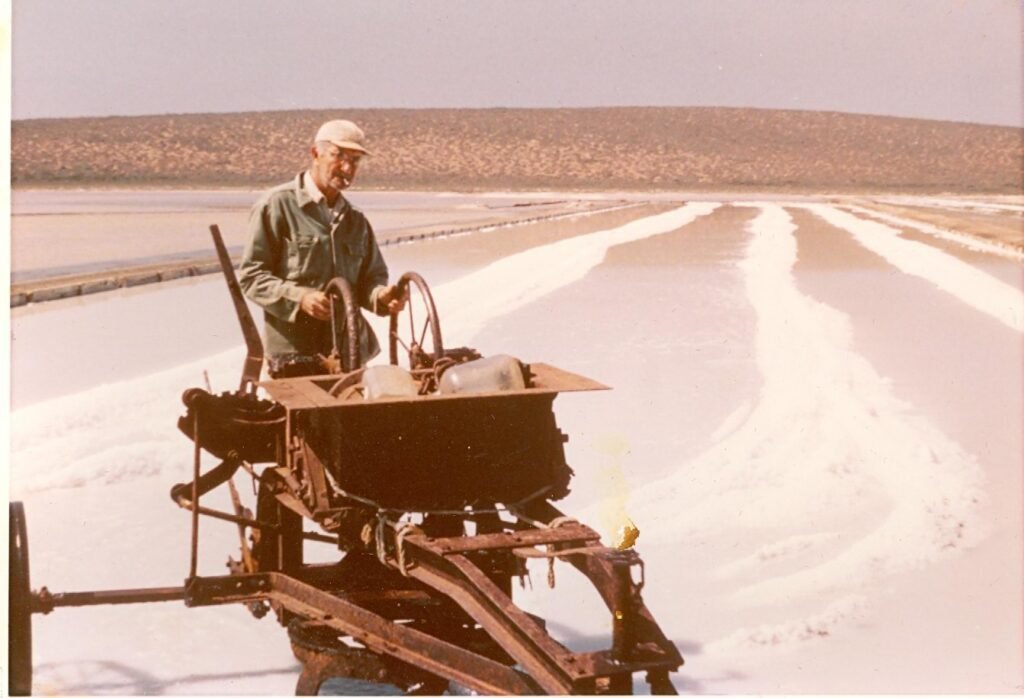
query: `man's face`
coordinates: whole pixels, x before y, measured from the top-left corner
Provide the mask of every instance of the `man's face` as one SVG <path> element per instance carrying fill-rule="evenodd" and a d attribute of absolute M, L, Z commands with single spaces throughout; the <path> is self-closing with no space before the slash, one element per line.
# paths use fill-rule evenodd
<path fill-rule="evenodd" d="M 340 148 L 332 144 L 318 143 L 312 149 L 313 158 L 312 173 L 317 184 L 326 194 L 339 192 L 348 188 L 352 184 L 358 169 L 362 155 L 359 151 Z"/>

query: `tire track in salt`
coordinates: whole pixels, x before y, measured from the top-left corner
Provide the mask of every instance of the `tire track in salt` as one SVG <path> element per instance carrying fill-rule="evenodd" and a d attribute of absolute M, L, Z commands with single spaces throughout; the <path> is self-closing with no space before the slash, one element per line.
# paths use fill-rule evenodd
<path fill-rule="evenodd" d="M 944 252 L 924 244 L 900 237 L 899 231 L 885 224 L 861 218 L 832 206 L 821 204 L 804 204 L 797 206 L 811 211 L 830 224 L 847 231 L 864 247 L 874 252 L 905 273 L 922 278 L 978 310 L 992 317 L 1017 332 L 1024 333 L 1024 294 L 1012 286 L 995 278 Z"/>
<path fill-rule="evenodd" d="M 845 594 L 841 603 L 774 627 L 739 628 L 708 648 L 727 651 L 749 646 L 796 643 L 814 636 L 792 630 L 827 612 L 830 627 L 841 620 L 835 614 L 855 617 L 864 608 L 858 599 L 872 579 L 927 563 L 947 553 L 974 546 L 988 534 L 981 510 L 983 475 L 975 459 L 892 393 L 889 383 L 852 349 L 852 332 L 849 317 L 798 292 L 792 272 L 797 252 L 793 221 L 781 206 L 765 204 L 749 228 L 752 236 L 745 259 L 739 262 L 757 318 L 756 355 L 764 386 L 753 408 L 721 433 L 721 441 L 695 459 L 679 464 L 677 473 L 634 492 L 632 511 L 646 543 L 672 543 L 738 537 L 737 550 L 757 548 L 719 570 L 718 578 L 735 578 L 732 601 L 766 607 L 802 599 L 805 606 L 820 604 L 820 592 Z"/>

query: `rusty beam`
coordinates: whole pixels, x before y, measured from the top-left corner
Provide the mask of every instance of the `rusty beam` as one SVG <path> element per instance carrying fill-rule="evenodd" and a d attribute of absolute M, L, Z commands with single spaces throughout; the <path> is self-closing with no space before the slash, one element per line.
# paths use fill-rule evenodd
<path fill-rule="evenodd" d="M 482 693 L 495 694 L 537 694 L 537 689 L 528 678 L 511 668 L 417 630 L 390 622 L 357 606 L 284 575 L 270 573 L 272 590 L 270 597 L 279 601 L 292 611 L 324 623 L 356 640 L 375 652 L 388 655 L 436 675 L 444 677 Z"/>
<path fill-rule="evenodd" d="M 189 581 L 185 603 L 191 606 L 217 605 L 265 599 L 275 601 L 299 616 L 328 625 L 339 633 L 351 637 L 373 651 L 390 656 L 435 675 L 443 677 L 484 694 L 507 695 L 534 695 L 540 692 L 537 685 L 526 675 L 498 662 L 412 628 L 394 623 L 357 605 L 284 574 L 271 572 L 251 575 L 194 578 Z"/>
<path fill-rule="evenodd" d="M 507 549 L 559 543 L 572 544 L 600 540 L 600 534 L 585 525 L 569 523 L 554 529 L 541 529 L 441 538 L 430 538 L 421 535 L 409 536 L 405 540 L 409 542 L 415 541 L 417 545 L 441 555 L 460 554 L 473 551 Z"/>
<path fill-rule="evenodd" d="M 185 587 L 146 588 L 79 592 L 52 593 L 45 587 L 33 594 L 32 605 L 32 612 L 46 614 L 59 607 L 74 607 L 98 605 L 110 605 L 175 601 L 179 601 L 185 598 Z"/>
<path fill-rule="evenodd" d="M 462 555 L 443 556 L 418 545 L 411 535 L 405 542 L 413 559 L 417 562 L 408 572 L 410 576 L 450 597 L 484 629 L 498 645 L 521 665 L 547 694 L 567 694 L 575 692 L 579 680 L 585 678 L 585 671 L 574 665 L 575 657 L 570 651 L 552 639 L 534 619 L 516 606 L 508 596 L 475 565 Z"/>
<path fill-rule="evenodd" d="M 580 653 L 576 655 L 577 663 L 586 670 L 588 674 L 595 676 L 610 676 L 620 673 L 630 673 L 644 671 L 666 671 L 670 670 L 663 653 L 641 649 L 628 661 L 619 661 L 613 658 L 612 651 L 608 650 Z"/>

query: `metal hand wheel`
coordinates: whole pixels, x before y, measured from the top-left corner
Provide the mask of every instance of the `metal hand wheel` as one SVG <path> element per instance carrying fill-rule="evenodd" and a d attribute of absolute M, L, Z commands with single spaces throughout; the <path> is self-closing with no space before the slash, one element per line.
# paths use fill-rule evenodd
<path fill-rule="evenodd" d="M 437 361 L 445 355 L 439 322 L 434 302 L 429 288 L 423 278 L 415 272 L 406 272 L 399 280 L 397 284 L 399 295 L 408 295 L 405 310 L 391 315 L 389 331 L 389 360 L 392 365 L 399 365 L 399 344 L 404 351 L 407 361 L 407 369 L 412 370 L 432 368 Z M 430 333 L 429 343 L 429 351 L 426 343 L 428 329 Z M 402 315 L 406 315 L 407 321 L 399 321 Z"/>
<path fill-rule="evenodd" d="M 351 284 L 342 277 L 335 277 L 326 285 L 325 292 L 331 300 L 331 325 L 334 354 L 340 362 L 342 372 L 349 372 L 361 368 L 361 353 L 359 349 L 359 323 L 361 319 Z M 340 331 L 343 326 L 345 331 L 344 336 L 340 336 Z"/>

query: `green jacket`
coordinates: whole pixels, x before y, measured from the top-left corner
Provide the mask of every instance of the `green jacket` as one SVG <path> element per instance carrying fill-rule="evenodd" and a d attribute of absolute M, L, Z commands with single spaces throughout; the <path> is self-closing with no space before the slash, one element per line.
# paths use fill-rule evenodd
<path fill-rule="evenodd" d="M 332 278 L 340 276 L 351 282 L 357 302 L 364 308 L 385 316 L 387 310 L 378 308 L 377 297 L 388 282 L 388 272 L 371 227 L 363 213 L 346 202 L 342 217 L 333 228 L 323 221 L 317 205 L 303 188 L 304 172 L 296 178 L 265 193 L 252 210 L 249 223 L 250 236 L 239 270 L 239 283 L 247 297 L 264 308 L 266 353 L 270 356 L 329 354 L 333 347 L 330 322 L 319 321 L 298 310 L 303 295 L 311 290 L 323 290 Z M 377 355 L 381 347 L 367 322 L 360 322 L 360 349 L 364 362 Z M 343 338 L 345 329 L 339 326 L 338 333 Z"/>

